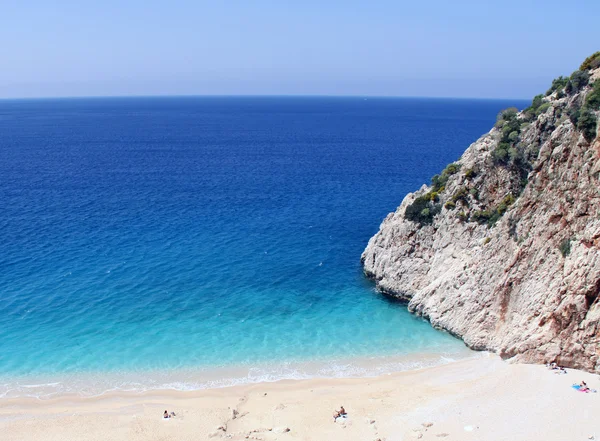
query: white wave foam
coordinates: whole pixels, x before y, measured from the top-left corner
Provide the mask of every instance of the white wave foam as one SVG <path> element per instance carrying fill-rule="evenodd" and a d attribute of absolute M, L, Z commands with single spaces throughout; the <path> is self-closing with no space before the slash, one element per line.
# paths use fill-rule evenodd
<path fill-rule="evenodd" d="M 301 380 L 319 378 L 345 378 L 374 377 L 402 371 L 415 370 L 446 364 L 462 359 L 485 356 L 488 354 L 469 351 L 453 354 L 442 353 L 434 354 L 417 354 L 399 357 L 376 357 L 339 360 L 295 362 L 284 362 L 243 367 L 207 368 L 135 372 L 75 374 L 42 379 L 22 378 L 14 378 L 0 385 L 0 398 L 32 397 L 43 400 L 63 395 L 75 395 L 83 397 L 95 397 L 113 393 L 141 393 L 157 390 L 190 391 L 285 380 Z"/>

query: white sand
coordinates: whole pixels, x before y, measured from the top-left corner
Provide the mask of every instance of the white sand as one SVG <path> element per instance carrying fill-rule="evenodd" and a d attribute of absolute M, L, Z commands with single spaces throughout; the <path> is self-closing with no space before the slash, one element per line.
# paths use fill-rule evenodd
<path fill-rule="evenodd" d="M 0 400 L 0 439 L 4 441 L 21 440 L 162 440 L 258 440 L 373 441 L 378 439 L 390 441 L 419 439 L 426 440 L 530 441 L 543 440 L 570 441 L 587 440 L 591 435 L 600 441 L 600 393 L 580 393 L 569 386 L 584 379 L 590 387 L 600 389 L 600 378 L 595 375 L 572 370 L 566 375 L 557 375 L 541 366 L 507 364 L 494 355 L 421 370 L 397 373 L 376 378 L 286 381 L 191 392 L 160 391 L 144 394 L 119 393 L 93 398 L 62 397 L 45 401 L 21 398 Z M 348 412 L 350 418 L 333 423 L 332 412 L 342 404 Z M 165 409 L 176 412 L 177 417 L 163 421 L 162 414 Z M 239 414 L 232 420 L 234 408 Z M 226 431 L 216 429 L 220 426 L 226 427 Z"/>

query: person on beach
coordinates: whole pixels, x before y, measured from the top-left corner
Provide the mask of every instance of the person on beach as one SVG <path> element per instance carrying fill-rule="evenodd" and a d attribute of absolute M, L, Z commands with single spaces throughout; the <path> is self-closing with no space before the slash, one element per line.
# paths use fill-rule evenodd
<path fill-rule="evenodd" d="M 167 410 L 165 410 L 163 416 L 164 419 L 166 419 L 170 418 L 170 415 L 169 415 Z"/>
<path fill-rule="evenodd" d="M 590 390 L 585 381 L 582 381 L 579 386 L 579 390 L 585 392 L 586 392 Z"/>
<path fill-rule="evenodd" d="M 345 407 L 341 406 L 339 411 L 334 411 L 333 416 L 334 422 L 336 422 L 337 418 L 344 417 L 348 414 L 347 413 L 344 408 Z"/>
<path fill-rule="evenodd" d="M 548 369 L 554 371 L 554 373 L 559 374 L 566 374 L 567 372 L 564 367 L 558 365 L 557 363 L 553 362 L 549 364 L 547 364 Z"/>
<path fill-rule="evenodd" d="M 333 419 L 335 423 L 340 416 L 341 416 L 339 412 L 340 411 L 334 411 L 333 415 Z"/>

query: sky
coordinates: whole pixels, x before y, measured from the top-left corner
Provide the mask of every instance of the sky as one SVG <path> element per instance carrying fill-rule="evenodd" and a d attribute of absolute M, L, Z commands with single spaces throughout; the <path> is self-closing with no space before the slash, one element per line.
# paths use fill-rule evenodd
<path fill-rule="evenodd" d="M 600 49 L 600 0 L 545 1 L 515 0 L 414 0 L 410 2 L 399 0 L 295 0 L 188 0 L 97 0 L 0 0 L 0 98 L 74 96 L 169 95 L 325 95 L 529 98 L 547 89 L 552 79 L 575 71 L 585 57 Z"/>

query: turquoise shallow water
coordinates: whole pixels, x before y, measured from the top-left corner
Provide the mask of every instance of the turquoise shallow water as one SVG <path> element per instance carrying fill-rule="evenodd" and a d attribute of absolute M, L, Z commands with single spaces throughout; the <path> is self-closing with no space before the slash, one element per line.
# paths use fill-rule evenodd
<path fill-rule="evenodd" d="M 3 237 L 0 246 L 0 395 L 25 393 L 30 385 L 71 382 L 80 391 L 94 378 L 94 393 L 118 386 L 140 388 L 170 384 L 175 376 L 180 387 L 223 384 L 223 378 L 269 379 L 321 375 L 378 373 L 381 367 L 415 366 L 415 354 L 425 355 L 427 363 L 466 355 L 462 343 L 409 314 L 404 306 L 380 296 L 361 274 L 359 255 L 385 215 L 396 208 L 406 192 L 417 189 L 490 127 L 499 109 L 522 102 L 409 99 L 314 98 L 131 98 L 117 99 L 29 100 L 0 102 L 0 228 Z"/>

